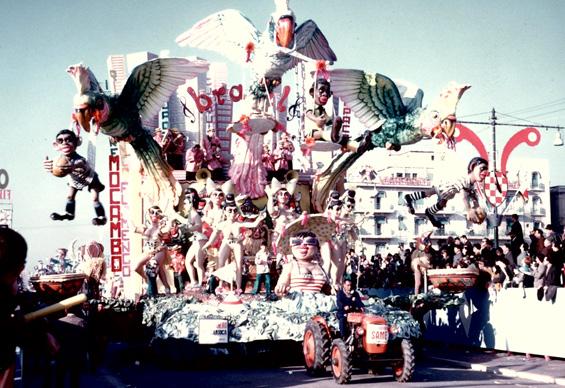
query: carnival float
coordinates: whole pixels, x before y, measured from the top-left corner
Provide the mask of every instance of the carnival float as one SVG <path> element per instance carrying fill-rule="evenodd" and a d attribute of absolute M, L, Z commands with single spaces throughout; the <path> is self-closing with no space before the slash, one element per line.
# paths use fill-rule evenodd
<path fill-rule="evenodd" d="M 362 215 L 355 212 L 355 188 L 345 184 L 345 173 L 361 156 L 377 147 L 397 152 L 402 146 L 430 139 L 452 150 L 455 145 L 456 105 L 470 85 L 451 82 L 429 105 L 423 105 L 423 92 L 415 85 L 368 70 L 335 68 L 338 59 L 325 36 L 312 19 L 299 25 L 287 2 L 278 0 L 264 32 L 260 32 L 243 13 L 229 8 L 197 21 L 175 39 L 178 46 L 215 51 L 250 69 L 252 81 L 243 97 L 245 112 L 227 128 L 235 144 L 231 166 L 220 156 L 222 144 L 213 127 L 201 134 L 202 143 L 191 146 L 186 152 L 187 180 L 177 178 L 169 160 L 165 160 L 162 133 L 146 126 L 181 85 L 209 69 L 206 61 L 181 58 L 158 58 L 139 65 L 132 71 L 120 94 L 110 95 L 103 90 L 90 68 L 80 63 L 67 68 L 76 86 L 72 129 L 57 135 L 53 147 L 65 157 L 45 161 L 44 168 L 57 177 L 68 176 L 71 189 L 64 213 L 52 213 L 53 221 L 70 221 L 74 218 L 75 194 L 85 188 L 93 194 L 95 213 L 93 224 L 101 226 L 109 222 L 113 232 L 118 225 L 140 235 L 144 245 L 140 256 L 134 259 L 130 276 L 143 281 L 133 285 L 136 304 L 88 295 L 92 304 L 117 313 L 141 307 L 142 314 L 116 314 L 117 320 L 140 319 L 129 326 L 142 325 L 151 329 L 154 345 L 170 340 L 213 346 L 266 340 L 302 342 L 306 331 L 307 341 L 316 341 L 322 329 L 332 333 L 337 329 L 335 294 L 343 285 L 346 252 L 356 244 Z M 97 194 L 106 188 L 86 159 L 76 153 L 81 136 L 92 133 L 106 135 L 121 149 L 132 149 L 142 184 L 136 194 L 141 203 L 134 206 L 142 216 L 127 220 L 108 218 Z M 362 325 L 384 325 L 387 340 L 398 342 L 406 360 L 395 359 L 395 374 L 399 381 L 409 381 L 413 368 L 412 341 L 422 335 L 420 326 L 410 313 L 416 304 L 421 310 L 457 303 L 457 296 L 413 295 L 411 299 L 382 299 L 366 290 L 363 297 L 367 314 L 378 319 Z M 288 133 L 286 122 L 279 119 L 281 92 L 284 73 L 300 68 L 300 127 L 297 133 Z M 78 285 L 93 275 L 66 274 L 32 279 L 39 293 L 68 295 L 78 292 Z M 445 291 L 460 291 L 473 285 L 472 273 L 430 273 L 431 283 Z M 294 169 L 292 164 L 298 153 L 302 159 L 329 150 L 333 156 L 329 165 L 318 171 Z M 334 107 L 334 98 L 352 110 L 364 130 L 361 136 L 350 137 Z M 107 278 L 119 277 L 121 268 L 111 255 Z M 480 205 L 469 200 L 469 219 L 480 224 L 485 218 L 473 216 Z M 325 323 L 312 335 L 312 316 Z M 345 350 L 342 339 L 331 351 L 339 356 Z M 349 380 L 337 372 L 333 366 L 338 383 Z M 469 184 L 450 189 L 470 191 Z M 190 280 L 186 283 L 180 276 L 185 269 Z M 352 317 L 357 324 L 365 322 L 363 317 Z M 439 202 L 453 198 L 439 195 Z M 470 177 L 476 165 L 469 166 Z"/>

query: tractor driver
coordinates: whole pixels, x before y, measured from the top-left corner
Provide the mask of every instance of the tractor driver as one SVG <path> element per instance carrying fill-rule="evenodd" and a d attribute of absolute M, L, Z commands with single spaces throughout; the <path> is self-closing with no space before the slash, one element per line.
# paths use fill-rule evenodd
<path fill-rule="evenodd" d="M 364 311 L 364 305 L 358 292 L 353 289 L 353 285 L 351 279 L 346 278 L 343 283 L 343 287 L 337 292 L 337 315 L 339 322 L 339 329 L 342 337 L 345 341 L 349 334 L 347 324 L 347 315 L 349 312 L 360 311 Z"/>

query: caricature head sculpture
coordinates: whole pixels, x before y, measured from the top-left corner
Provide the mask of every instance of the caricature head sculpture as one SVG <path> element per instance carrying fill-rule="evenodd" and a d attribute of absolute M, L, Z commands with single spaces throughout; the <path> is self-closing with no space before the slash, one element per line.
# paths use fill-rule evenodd
<path fill-rule="evenodd" d="M 348 215 L 354 212 L 355 204 L 356 203 L 355 198 L 356 192 L 353 190 L 345 190 L 347 191 L 343 194 L 341 198 L 343 202 L 342 212 L 344 215 Z"/>
<path fill-rule="evenodd" d="M 147 211 L 147 220 L 152 223 L 162 222 L 165 218 L 163 213 L 159 206 L 151 206 Z"/>
<path fill-rule="evenodd" d="M 232 221 L 236 221 L 239 217 L 240 214 L 239 209 L 235 201 L 235 196 L 231 193 L 226 194 L 226 198 L 224 210 L 224 214 L 226 219 Z"/>
<path fill-rule="evenodd" d="M 452 81 L 440 94 L 438 98 L 425 108 L 419 118 L 420 129 L 425 137 L 436 137 L 450 142 L 454 142 L 454 136 L 456 120 L 456 110 L 458 102 L 465 91 L 471 87 L 469 84 L 458 84 Z"/>
<path fill-rule="evenodd" d="M 73 101 L 75 111 L 72 119 L 86 131 L 90 131 L 91 121 L 94 121 L 98 127 L 107 120 L 109 113 L 109 105 L 104 97 L 104 93 L 93 73 L 88 67 L 81 63 L 67 67 L 67 71 L 73 79 L 78 93 L 74 96 Z"/>
<path fill-rule="evenodd" d="M 275 0 L 276 11 L 271 14 L 271 16 L 268 27 L 269 36 L 273 42 L 279 47 L 292 48 L 294 45 L 294 35 L 296 26 L 294 13 L 288 6 L 288 0 Z"/>
<path fill-rule="evenodd" d="M 55 140 L 52 144 L 55 149 L 61 153 L 60 157 L 54 162 L 52 172 L 54 176 L 61 177 L 68 175 L 71 171 L 71 160 L 69 156 L 74 153 L 81 142 L 81 139 L 73 132 L 67 129 L 63 129 L 57 133 Z"/>
<path fill-rule="evenodd" d="M 311 261 L 317 259 L 320 247 L 319 241 L 317 237 L 313 232 L 309 231 L 301 231 L 294 234 L 290 237 L 289 242 L 291 249 L 292 255 L 299 261 Z"/>
<path fill-rule="evenodd" d="M 309 91 L 310 96 L 314 98 L 315 105 L 326 105 L 329 99 L 332 95 L 331 86 L 329 81 L 324 78 L 318 78 L 312 85 Z"/>
<path fill-rule="evenodd" d="M 197 190 L 191 187 L 189 187 L 185 189 L 185 196 L 184 200 L 185 206 L 190 207 L 197 210 L 201 199 L 200 198 L 198 194 Z"/>
<path fill-rule="evenodd" d="M 471 159 L 468 165 L 468 172 L 472 177 L 473 181 L 478 182 L 483 182 L 489 174 L 488 169 L 488 161 L 481 157 L 475 157 Z"/>

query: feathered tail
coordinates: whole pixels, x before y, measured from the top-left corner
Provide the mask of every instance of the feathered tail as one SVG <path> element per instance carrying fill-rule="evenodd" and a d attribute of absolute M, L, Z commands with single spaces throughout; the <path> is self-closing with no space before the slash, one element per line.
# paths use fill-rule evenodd
<path fill-rule="evenodd" d="M 331 163 L 315 180 L 312 187 L 312 204 L 315 210 L 320 213 L 324 212 L 327 199 L 331 190 L 334 189 L 338 181 L 345 176 L 347 169 L 353 165 L 365 152 L 349 152 L 351 153 L 341 154 L 334 158 Z"/>
<path fill-rule="evenodd" d="M 151 195 L 154 205 L 157 205 L 164 211 L 169 208 L 173 208 L 178 205 L 182 191 L 181 186 L 172 174 L 172 169 L 166 161 L 162 158 L 161 148 L 148 132 L 144 132 L 140 134 L 130 143 L 136 154 L 147 177 L 151 179 L 149 183 L 153 185 Z"/>

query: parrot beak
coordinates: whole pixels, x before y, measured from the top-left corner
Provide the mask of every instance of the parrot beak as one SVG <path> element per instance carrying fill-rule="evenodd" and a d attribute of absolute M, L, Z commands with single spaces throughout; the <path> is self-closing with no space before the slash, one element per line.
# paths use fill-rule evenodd
<path fill-rule="evenodd" d="M 452 138 L 454 134 L 456 125 L 456 117 L 453 115 L 449 115 L 442 121 L 441 126 L 443 131 L 448 138 Z"/>
<path fill-rule="evenodd" d="M 287 48 L 291 48 L 294 42 L 294 19 L 289 16 L 284 16 L 279 19 L 277 23 L 276 30 L 276 42 L 278 46 Z"/>
<path fill-rule="evenodd" d="M 91 112 L 89 108 L 76 108 L 73 116 L 76 121 L 85 131 L 89 132 L 90 130 L 90 122 L 92 118 Z"/>

